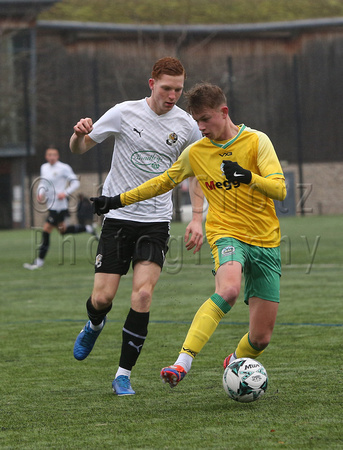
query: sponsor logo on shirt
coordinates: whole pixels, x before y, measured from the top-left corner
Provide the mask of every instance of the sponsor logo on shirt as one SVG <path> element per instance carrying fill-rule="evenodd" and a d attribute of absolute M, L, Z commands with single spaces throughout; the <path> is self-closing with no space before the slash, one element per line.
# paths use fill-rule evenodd
<path fill-rule="evenodd" d="M 230 190 L 232 187 L 237 188 L 240 186 L 240 182 L 239 181 L 235 181 L 232 183 L 227 180 L 226 180 L 222 182 L 217 182 L 213 180 L 210 181 L 205 183 L 206 188 L 211 191 L 217 189 L 221 189 Z"/>
<path fill-rule="evenodd" d="M 168 168 L 172 165 L 172 160 L 166 155 L 153 151 L 140 151 L 132 154 L 131 161 L 135 167 L 145 172 L 156 174 L 160 174 L 164 172 Z"/>

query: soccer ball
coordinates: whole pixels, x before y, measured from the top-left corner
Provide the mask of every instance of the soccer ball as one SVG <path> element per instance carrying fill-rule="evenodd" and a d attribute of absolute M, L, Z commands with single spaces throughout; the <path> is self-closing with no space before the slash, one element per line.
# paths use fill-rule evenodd
<path fill-rule="evenodd" d="M 249 358 L 239 358 L 230 363 L 226 368 L 223 375 L 223 386 L 225 391 L 231 399 L 240 402 L 252 402 L 263 396 L 267 388 L 268 382 L 268 376 L 266 370 L 261 363 L 256 360 Z"/>

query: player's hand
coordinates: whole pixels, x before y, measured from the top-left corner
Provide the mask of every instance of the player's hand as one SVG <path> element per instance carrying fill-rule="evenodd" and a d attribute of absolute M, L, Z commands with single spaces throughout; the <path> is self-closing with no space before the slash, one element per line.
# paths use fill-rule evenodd
<path fill-rule="evenodd" d="M 76 135 L 79 137 L 89 134 L 93 129 L 93 122 L 91 118 L 82 118 L 73 128 Z"/>
<path fill-rule="evenodd" d="M 184 237 L 184 241 L 186 244 L 186 249 L 189 250 L 193 249 L 195 247 L 193 254 L 197 253 L 200 249 L 203 243 L 203 237 L 202 222 L 192 220 L 187 227 L 185 233 Z"/>
<path fill-rule="evenodd" d="M 113 197 L 100 196 L 98 197 L 91 197 L 90 199 L 93 203 L 92 202 L 93 209 L 93 213 L 98 215 L 99 216 L 107 213 L 112 209 L 117 209 L 123 207 L 123 206 L 120 200 L 120 195 L 117 195 Z"/>
<path fill-rule="evenodd" d="M 252 175 L 250 171 L 241 167 L 237 162 L 229 161 L 230 160 L 226 160 L 222 162 L 221 168 L 226 178 L 229 182 L 233 182 L 237 181 L 241 183 L 248 184 L 251 182 Z"/>

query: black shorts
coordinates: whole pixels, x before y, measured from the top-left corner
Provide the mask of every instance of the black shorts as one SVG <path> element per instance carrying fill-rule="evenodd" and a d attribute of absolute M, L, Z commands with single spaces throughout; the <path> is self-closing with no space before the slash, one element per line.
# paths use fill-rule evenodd
<path fill-rule="evenodd" d="M 95 262 L 95 273 L 105 273 L 125 275 L 129 269 L 132 260 L 132 266 L 139 261 L 147 261 L 156 263 L 162 268 L 168 248 L 169 234 L 169 222 L 162 222 L 144 223 L 131 221 L 112 219 L 105 219 L 98 246 L 97 254 Z"/>
<path fill-rule="evenodd" d="M 56 227 L 60 224 L 64 222 L 66 218 L 70 216 L 69 211 L 67 210 L 55 211 L 57 210 L 49 210 L 48 217 L 46 218 L 46 222 L 47 222 L 51 225 Z"/>

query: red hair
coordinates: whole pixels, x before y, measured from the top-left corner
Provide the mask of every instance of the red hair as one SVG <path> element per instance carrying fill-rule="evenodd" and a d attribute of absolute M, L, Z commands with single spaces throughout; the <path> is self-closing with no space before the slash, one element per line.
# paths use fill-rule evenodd
<path fill-rule="evenodd" d="M 176 58 L 170 57 L 165 57 L 158 60 L 154 65 L 152 69 L 151 78 L 158 80 L 163 74 L 174 76 L 178 76 L 183 75 L 186 80 L 186 73 L 184 68 L 180 61 Z"/>

